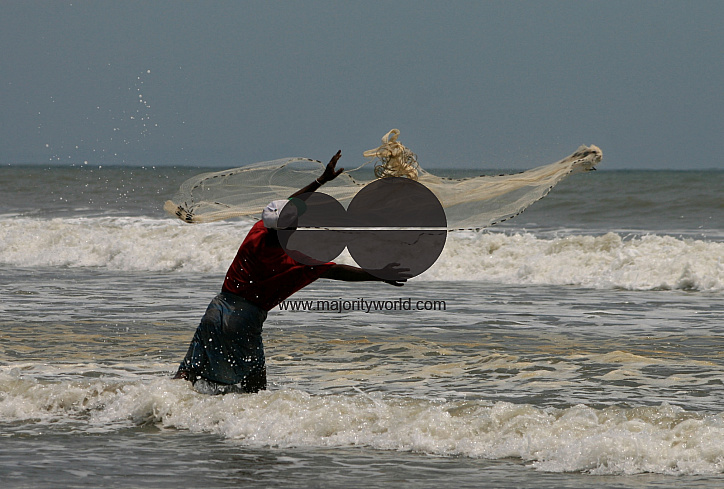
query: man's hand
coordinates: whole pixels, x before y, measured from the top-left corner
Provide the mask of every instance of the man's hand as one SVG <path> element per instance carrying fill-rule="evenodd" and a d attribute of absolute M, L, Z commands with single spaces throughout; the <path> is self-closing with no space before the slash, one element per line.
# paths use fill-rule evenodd
<path fill-rule="evenodd" d="M 341 150 L 339 150 L 332 158 L 326 167 L 322 175 L 306 186 L 292 194 L 289 198 L 299 197 L 301 200 L 305 200 L 309 196 L 304 194 L 310 194 L 319 189 L 319 187 L 334 179 L 344 171 L 344 168 L 336 169 L 336 164 L 341 156 Z"/>
<path fill-rule="evenodd" d="M 318 179 L 318 183 L 322 184 L 326 183 L 334 179 L 344 171 L 344 168 L 336 169 L 336 165 L 341 156 L 341 150 L 339 150 L 331 159 L 327 165 L 322 175 Z"/>
<path fill-rule="evenodd" d="M 413 276 L 409 273 L 409 268 L 404 268 L 400 266 L 400 263 L 390 263 L 374 274 L 374 275 L 383 277 L 388 276 L 394 276 L 394 279 L 382 279 L 383 282 L 388 284 L 399 287 L 403 286 L 407 279 Z"/>

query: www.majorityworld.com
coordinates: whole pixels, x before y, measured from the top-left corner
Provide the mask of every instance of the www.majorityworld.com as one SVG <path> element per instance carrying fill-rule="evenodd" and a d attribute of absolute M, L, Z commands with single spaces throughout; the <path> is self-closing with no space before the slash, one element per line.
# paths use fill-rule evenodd
<path fill-rule="evenodd" d="M 366 300 L 363 298 L 358 298 L 354 300 L 349 300 L 340 298 L 329 300 L 292 300 L 282 301 L 279 305 L 279 309 L 283 311 L 314 311 L 347 312 L 357 311 L 367 313 L 381 311 L 446 311 L 446 302 L 443 300 L 415 300 L 411 298 L 401 298 L 393 300 Z"/>

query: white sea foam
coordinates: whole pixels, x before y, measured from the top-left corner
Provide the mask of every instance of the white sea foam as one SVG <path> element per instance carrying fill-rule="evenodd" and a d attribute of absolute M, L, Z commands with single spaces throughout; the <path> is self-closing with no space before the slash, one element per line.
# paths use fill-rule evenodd
<path fill-rule="evenodd" d="M 211 397 L 194 392 L 187 383 L 158 377 L 132 381 L 97 379 L 44 383 L 7 370 L 0 370 L 0 421 L 47 430 L 50 422 L 55 429 L 63 425 L 80 432 L 112 431 L 126 427 L 153 424 L 163 428 L 215 434 L 245 446 L 256 447 L 344 447 L 361 446 L 376 449 L 427 453 L 437 455 L 497 459 L 512 457 L 521 459 L 539 470 L 555 472 L 579 471 L 594 474 L 632 474 L 646 472 L 669 474 L 720 474 L 724 472 L 724 416 L 694 413 L 665 404 L 654 407 L 596 409 L 583 405 L 557 409 L 502 402 L 426 399 L 354 392 L 346 394 L 315 395 L 294 389 L 270 391 L 254 395 L 232 395 Z"/>
<path fill-rule="evenodd" d="M 669 236 L 648 235 L 626 240 L 614 232 L 600 236 L 580 235 L 543 239 L 527 233 L 509 235 L 500 233 L 481 233 L 474 235 L 454 235 L 448 240 L 444 251 L 433 267 L 422 275 L 420 279 L 488 281 L 512 284 L 573 285 L 596 288 L 620 288 L 633 290 L 674 289 L 709 291 L 720 291 L 724 289 L 724 243 L 677 238 Z"/>
<path fill-rule="evenodd" d="M 249 224 L 215 224 L 200 226 L 189 226 L 177 220 L 159 220 L 133 217 L 106 217 L 102 218 L 46 219 L 20 219 L 0 221 L 0 241 L 4 244 L 0 253 L 0 262 L 21 267 L 52 266 L 77 267 L 104 267 L 112 270 L 129 271 L 165 271 L 224 272 L 249 228 Z"/>
<path fill-rule="evenodd" d="M 724 290 L 724 242 L 656 235 L 625 238 L 613 232 L 598 236 L 577 234 L 560 237 L 541 237 L 529 233 L 461 232 L 449 234 L 444 251 L 434 266 L 415 280 L 480 281 L 510 284 L 539 284 L 572 285 L 596 288 L 620 288 L 633 290 L 672 289 L 718 292 Z M 0 263 L 20 267 L 56 266 L 67 267 L 98 267 L 123 271 L 177 271 L 223 273 L 234 256 L 251 223 L 224 223 L 208 225 L 187 225 L 179 221 L 124 217 L 44 219 L 15 218 L 0 221 Z M 352 263 L 346 251 L 337 261 Z"/>

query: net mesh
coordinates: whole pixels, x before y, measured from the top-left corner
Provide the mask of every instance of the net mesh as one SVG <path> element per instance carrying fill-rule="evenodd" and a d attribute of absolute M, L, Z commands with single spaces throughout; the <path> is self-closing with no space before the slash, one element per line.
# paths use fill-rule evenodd
<path fill-rule="evenodd" d="M 533 203 L 542 198 L 559 182 L 573 173 L 595 169 L 595 165 L 602 160 L 602 152 L 597 146 L 582 146 L 573 154 L 557 162 L 515 174 L 454 179 L 438 177 L 420 168 L 413 153 L 398 141 L 399 131 L 393 129 L 382 138 L 382 144 L 377 148 L 363 153 L 369 160 L 358 168 L 343 173 L 320 190 L 336 199 L 346 207 L 358 191 L 376 178 L 399 176 L 413 179 L 429 188 L 437 197 L 445 210 L 448 230 L 483 228 L 516 216 Z M 174 198 L 166 202 L 164 208 L 167 212 L 189 223 L 210 222 L 245 216 L 260 216 L 262 210 L 269 201 L 286 198 L 321 175 L 326 165 L 319 161 L 305 158 L 289 158 L 258 163 L 224 171 L 204 173 L 191 178 L 182 184 Z M 373 172 L 368 168 L 374 164 Z"/>

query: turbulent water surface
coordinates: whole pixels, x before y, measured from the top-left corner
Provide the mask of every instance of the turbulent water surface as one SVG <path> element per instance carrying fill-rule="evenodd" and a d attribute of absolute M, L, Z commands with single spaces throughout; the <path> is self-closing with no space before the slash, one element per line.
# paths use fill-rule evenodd
<path fill-rule="evenodd" d="M 522 215 L 498 228 L 450 233 L 443 254 L 432 268 L 400 289 L 374 283 L 352 284 L 320 280 L 291 298 L 302 301 L 272 310 L 264 326 L 270 389 L 257 395 L 205 396 L 171 377 L 209 300 L 219 290 L 223 275 L 251 223 L 240 221 L 191 226 L 163 215 L 161 205 L 182 181 L 198 170 L 186 168 L 53 168 L 13 166 L 0 169 L 0 438 L 0 476 L 4 487 L 134 487 L 221 486 L 438 487 L 442 485 L 504 487 L 715 487 L 724 481 L 724 353 L 724 172 L 600 172 L 573 176 Z M 374 308 L 319 309 L 321 302 L 379 304 Z M 337 261 L 352 263 L 346 252 Z"/>

